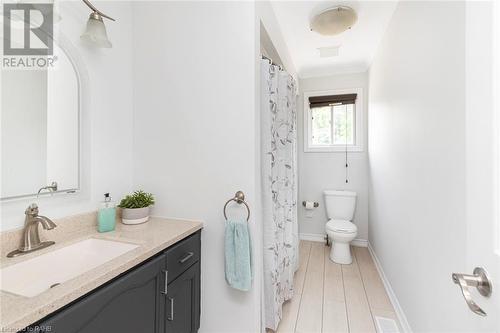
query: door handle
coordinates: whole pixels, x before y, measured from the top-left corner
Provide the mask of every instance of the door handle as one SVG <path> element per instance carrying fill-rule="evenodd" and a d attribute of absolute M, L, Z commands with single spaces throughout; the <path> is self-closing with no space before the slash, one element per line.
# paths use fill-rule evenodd
<path fill-rule="evenodd" d="M 169 298 L 170 306 L 170 316 L 168 317 L 167 318 L 168 321 L 173 321 L 174 319 L 174 298 L 170 298 L 169 296 L 168 300 Z"/>
<path fill-rule="evenodd" d="M 480 267 L 476 267 L 473 272 L 473 275 L 454 273 L 452 275 L 452 279 L 454 283 L 459 285 L 461 289 L 464 298 L 470 310 L 475 313 L 481 316 L 487 316 L 486 312 L 479 307 L 472 299 L 471 295 L 469 291 L 469 287 L 475 287 L 481 295 L 485 297 L 489 297 L 492 293 L 492 284 L 490 279 L 487 273 L 484 269 Z"/>
<path fill-rule="evenodd" d="M 192 252 L 188 252 L 183 258 L 179 260 L 179 263 L 182 264 L 184 263 L 192 257 L 193 257 L 194 253 Z"/>
<path fill-rule="evenodd" d="M 162 271 L 164 274 L 164 290 L 160 292 L 164 295 L 167 295 L 168 289 L 168 271 L 166 270 L 162 270 Z"/>

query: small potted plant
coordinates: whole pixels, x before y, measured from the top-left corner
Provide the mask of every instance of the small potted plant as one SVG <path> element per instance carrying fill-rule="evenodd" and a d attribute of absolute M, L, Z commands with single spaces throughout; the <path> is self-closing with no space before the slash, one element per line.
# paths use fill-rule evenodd
<path fill-rule="evenodd" d="M 120 202 L 119 206 L 122 210 L 122 223 L 127 224 L 138 224 L 143 223 L 148 221 L 150 212 L 150 207 L 155 203 L 154 198 L 151 193 L 147 193 L 141 190 L 139 190 L 130 195 L 126 195 Z"/>

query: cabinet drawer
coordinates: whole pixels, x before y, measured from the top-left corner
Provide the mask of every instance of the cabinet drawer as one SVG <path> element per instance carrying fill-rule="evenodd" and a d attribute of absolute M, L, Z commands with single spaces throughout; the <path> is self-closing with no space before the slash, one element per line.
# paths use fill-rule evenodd
<path fill-rule="evenodd" d="M 170 248 L 166 250 L 166 256 L 168 275 L 168 280 L 169 284 L 172 281 L 182 273 L 194 263 L 200 260 L 200 232 L 198 232 L 193 235 L 181 241 Z"/>

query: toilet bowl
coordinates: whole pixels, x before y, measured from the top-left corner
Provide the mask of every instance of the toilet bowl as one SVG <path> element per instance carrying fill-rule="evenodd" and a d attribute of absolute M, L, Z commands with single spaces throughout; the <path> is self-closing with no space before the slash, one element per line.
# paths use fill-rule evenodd
<path fill-rule="evenodd" d="M 350 191 L 328 190 L 324 191 L 325 203 L 328 219 L 325 227 L 328 238 L 331 244 L 330 259 L 334 262 L 341 264 L 352 264 L 352 259 L 350 247 L 350 242 L 356 238 L 357 234 L 357 227 L 352 221 L 354 216 L 356 199 L 356 193 Z"/>
<path fill-rule="evenodd" d="M 350 242 L 356 238 L 357 234 L 357 229 L 356 225 L 349 221 L 343 220 L 332 220 L 327 221 L 326 230 L 331 246 L 330 254 L 330 258 L 333 262 L 341 264 L 352 264 L 352 258 L 350 248 Z"/>

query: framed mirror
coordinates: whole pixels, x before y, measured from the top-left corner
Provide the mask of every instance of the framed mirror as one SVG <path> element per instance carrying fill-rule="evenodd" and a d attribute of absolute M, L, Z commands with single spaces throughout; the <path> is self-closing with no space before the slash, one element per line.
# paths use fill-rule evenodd
<path fill-rule="evenodd" d="M 81 117 L 82 111 L 81 94 L 81 81 L 76 64 L 65 44 L 54 42 L 54 55 L 57 60 L 52 67 L 41 69 L 2 69 L 1 82 L 1 179 L 0 196 L 1 200 L 34 196 L 41 194 L 60 192 L 77 192 L 81 186 Z"/>

